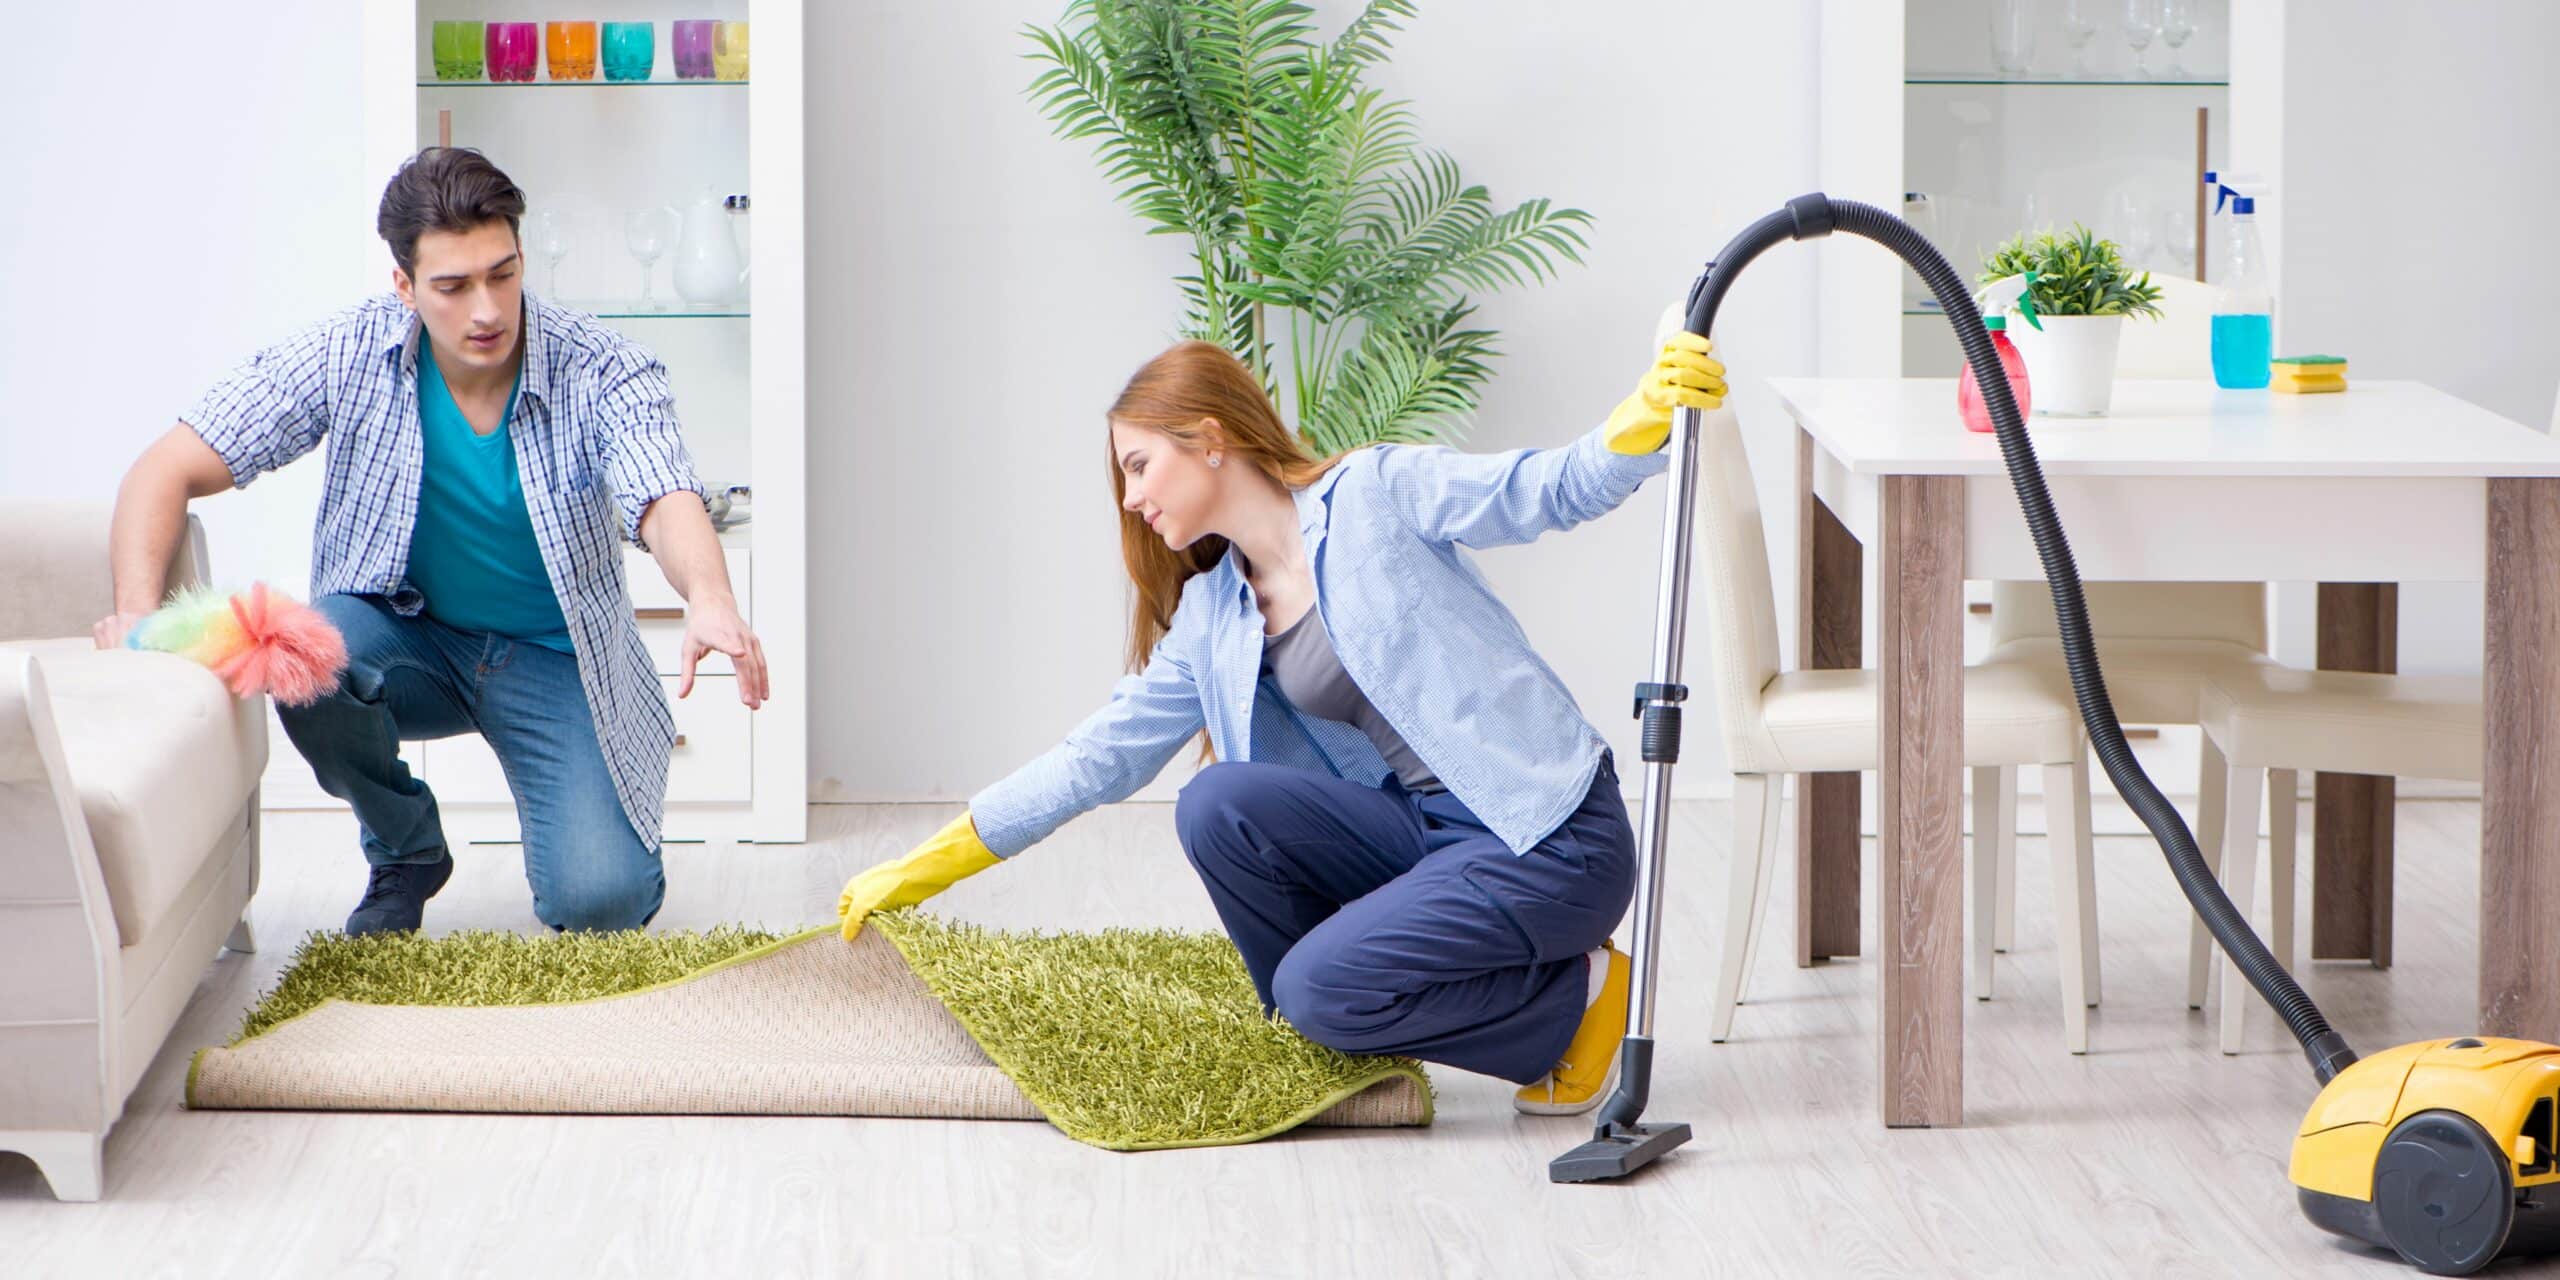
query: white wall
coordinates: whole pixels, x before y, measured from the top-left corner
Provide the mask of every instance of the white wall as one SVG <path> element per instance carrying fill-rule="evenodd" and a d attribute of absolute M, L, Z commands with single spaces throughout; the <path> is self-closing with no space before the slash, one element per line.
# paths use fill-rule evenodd
<path fill-rule="evenodd" d="M 1014 0 L 957 7 L 864 2 L 811 9 L 813 638 L 819 658 L 812 735 L 814 799 L 961 798 L 1048 746 L 1105 698 L 1118 670 L 1127 609 L 1104 468 L 1102 411 L 1133 368 L 1168 342 L 1177 319 L 1181 241 L 1147 235 L 1098 174 L 1085 144 L 1056 140 L 1021 91 L 1033 74 L 1020 27 L 1055 22 L 1063 3 Z M 1814 6 L 1505 3 L 1427 6 L 1374 82 L 1416 106 L 1426 143 L 1446 149 L 1503 204 L 1540 194 L 1595 214 L 1589 264 L 1544 287 L 1488 300 L 1481 314 L 1508 352 L 1468 446 L 1485 450 L 1564 442 L 1595 424 L 1643 372 L 1655 314 L 1741 225 L 1813 185 Z M 1635 755 L 1626 697 L 1647 663 L 1661 510 L 1658 484 L 1614 515 L 1559 539 L 1483 555 L 1481 565 L 1625 760 Z M 1738 382 L 1812 370 L 1811 255 L 1778 253 L 1757 266 L 1719 325 Z M 1792 443 L 1755 390 L 1740 402 L 1760 428 L 1754 458 L 1772 511 L 1791 512 Z M 1696 732 L 1683 780 L 1721 788 L 1719 746 Z M 1351 6 L 1320 5 L 1328 35 Z"/>
<path fill-rule="evenodd" d="M 10 304 L 0 308 L 0 499 L 35 496 L 111 498 L 126 466 L 216 379 L 253 349 L 387 284 L 388 258 L 364 253 L 382 180 L 360 172 L 359 11 L 334 0 L 279 0 L 259 8 L 253 48 L 244 49 L 241 15 L 229 6 L 158 5 L 145 20 L 127 6 L 55 5 L 43 17 L 46 48 L 85 51 L 80 57 L 21 57 L 0 82 L 0 113 L 16 121 L 6 190 L 0 190 L 0 273 Z M 296 520 L 277 521 L 236 492 L 195 505 L 208 524 L 215 572 L 228 582 L 269 575 L 300 593 L 307 576 L 309 505 Z M 283 486 L 316 482 L 309 463 L 264 483 Z"/>
<path fill-rule="evenodd" d="M 2549 52 L 2560 47 L 2560 7 L 2536 0 L 2474 0 L 2459 6 L 2412 6 L 2385 0 L 2326 0 L 2285 6 L 2282 97 L 2284 127 L 2277 176 L 2281 238 L 2276 326 L 2281 350 L 2344 354 L 2354 379 L 2417 378 L 2530 426 L 2548 426 L 2560 380 L 2560 322 L 2539 237 L 2560 204 L 2560 157 L 2552 138 L 2560 123 L 2560 83 L 2549 77 Z M 2400 593 L 2399 668 L 2413 672 L 2478 672 L 2483 598 L 2478 584 L 2404 584 Z M 2310 588 L 2301 585 L 2280 595 L 2282 657 L 2308 663 L 2314 653 Z"/>

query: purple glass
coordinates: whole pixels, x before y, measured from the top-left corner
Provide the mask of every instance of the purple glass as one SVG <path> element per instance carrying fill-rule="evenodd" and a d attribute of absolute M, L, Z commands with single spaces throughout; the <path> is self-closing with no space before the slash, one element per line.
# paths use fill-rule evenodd
<path fill-rule="evenodd" d="M 531 22 L 489 22 L 486 29 L 486 58 L 488 78 L 492 81 L 532 82 L 539 60 L 542 40 L 540 24 Z"/>
<path fill-rule="evenodd" d="M 681 79 L 710 79 L 714 77 L 714 38 L 718 24 L 716 20 L 678 20 L 673 23 L 673 59 L 677 77 Z"/>

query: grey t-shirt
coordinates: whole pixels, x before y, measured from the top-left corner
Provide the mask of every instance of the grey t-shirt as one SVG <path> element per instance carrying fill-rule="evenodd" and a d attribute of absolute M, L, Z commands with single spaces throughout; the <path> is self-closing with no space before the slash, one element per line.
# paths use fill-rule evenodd
<path fill-rule="evenodd" d="M 1302 713 L 1355 726 L 1369 738 L 1407 790 L 1433 794 L 1447 790 L 1379 712 L 1344 670 L 1319 609 L 1311 605 L 1300 619 L 1278 635 L 1265 636 L 1262 667 L 1274 676 L 1283 695 Z"/>

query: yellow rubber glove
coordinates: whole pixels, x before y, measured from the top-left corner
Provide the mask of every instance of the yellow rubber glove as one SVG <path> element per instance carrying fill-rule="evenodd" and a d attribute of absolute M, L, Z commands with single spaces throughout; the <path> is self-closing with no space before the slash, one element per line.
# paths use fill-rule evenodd
<path fill-rule="evenodd" d="M 847 883 L 838 904 L 842 936 L 849 941 L 857 937 L 868 914 L 916 905 L 969 876 L 995 865 L 999 860 L 978 837 L 971 815 L 964 813 L 904 857 L 860 872 Z"/>
<path fill-rule="evenodd" d="M 1711 410 L 1719 407 L 1726 392 L 1725 367 L 1711 356 L 1712 341 L 1684 331 L 1673 331 L 1636 390 L 1617 406 L 1607 421 L 1605 440 L 1611 451 L 1637 456 L 1661 449 L 1668 437 L 1675 407 Z"/>

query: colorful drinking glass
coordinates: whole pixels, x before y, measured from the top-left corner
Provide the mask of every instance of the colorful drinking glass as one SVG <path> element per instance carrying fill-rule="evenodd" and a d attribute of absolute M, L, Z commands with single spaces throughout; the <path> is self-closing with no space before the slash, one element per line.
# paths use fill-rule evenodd
<path fill-rule="evenodd" d="M 485 25 L 487 76 L 491 81 L 512 82 L 528 82 L 533 79 L 540 52 L 541 34 L 539 24 L 528 22 L 490 22 Z"/>
<path fill-rule="evenodd" d="M 648 22 L 605 22 L 602 29 L 602 57 L 606 78 L 611 81 L 644 81 L 651 78 L 655 59 L 654 26 Z"/>
<path fill-rule="evenodd" d="M 749 23 L 740 21 L 718 23 L 714 42 L 714 66 L 716 78 L 722 81 L 744 81 L 748 79 L 749 53 Z"/>
<path fill-rule="evenodd" d="M 678 20 L 673 23 L 673 58 L 676 76 L 680 79 L 710 79 L 714 76 L 713 49 L 715 30 L 719 24 L 713 20 Z"/>
<path fill-rule="evenodd" d="M 483 74 L 485 33 L 483 23 L 478 21 L 438 20 L 433 23 L 432 44 L 434 67 L 437 80 L 479 80 Z"/>
<path fill-rule="evenodd" d="M 550 80 L 592 80 L 596 70 L 598 45 L 598 23 L 591 21 L 557 21 L 546 24 L 548 71 Z"/>

